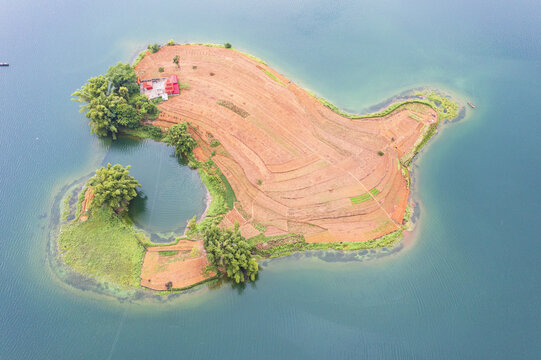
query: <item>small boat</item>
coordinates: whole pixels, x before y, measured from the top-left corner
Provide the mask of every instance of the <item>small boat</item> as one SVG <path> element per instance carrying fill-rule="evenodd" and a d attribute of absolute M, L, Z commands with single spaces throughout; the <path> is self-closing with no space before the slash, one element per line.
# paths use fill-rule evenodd
<path fill-rule="evenodd" d="M 469 101 L 467 102 L 469 106 L 473 109 L 474 109 L 477 107 L 474 105 Z"/>
<path fill-rule="evenodd" d="M 5 66 L 3 67 L 8 66 L 10 65 L 6 62 L 0 62 L 0 66 Z"/>

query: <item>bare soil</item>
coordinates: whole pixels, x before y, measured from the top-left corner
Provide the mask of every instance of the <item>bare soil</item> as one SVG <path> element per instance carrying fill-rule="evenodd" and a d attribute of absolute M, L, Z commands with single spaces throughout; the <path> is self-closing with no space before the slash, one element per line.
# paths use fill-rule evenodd
<path fill-rule="evenodd" d="M 402 173 L 399 159 L 413 148 L 421 135 L 424 127 L 437 121 L 437 113 L 425 105 L 405 106 L 384 117 L 354 120 L 336 114 L 302 89 L 269 67 L 231 49 L 193 45 L 165 46 L 156 53 L 146 56 L 135 68 L 141 80 L 177 74 L 180 83 L 188 84 L 189 88 L 159 105 L 161 113 L 154 124 L 165 129 L 179 122 L 191 122 L 196 129 L 193 135 L 201 146 L 195 150 L 196 156 L 205 158 L 210 155 L 210 137 L 219 140 L 225 151 L 218 151 L 212 158 L 231 184 L 243 213 L 236 210 L 224 218 L 224 225 L 239 221 L 244 236 L 252 236 L 258 233 L 251 224 L 256 223 L 266 226 L 266 235 L 294 233 L 304 234 L 307 242 L 365 241 L 377 238 L 399 229 L 403 219 L 409 193 L 406 179 Z M 174 275 L 188 270 L 169 270 L 163 275 L 145 275 L 142 284 L 149 279 L 160 289 Z M 374 188 L 378 189 L 365 201 L 353 205 L 351 198 L 365 194 Z M 152 249 L 145 258 L 144 275 L 149 269 L 147 262 L 157 263 L 156 253 Z M 180 58 L 180 68 L 172 60 L 177 54 Z M 157 71 L 159 67 L 166 69 L 162 74 Z M 186 283 L 181 280 L 173 285 Z M 274 75 L 276 79 L 268 75 L 265 71 Z"/>
<path fill-rule="evenodd" d="M 80 213 L 81 211 L 80 221 L 85 221 L 87 220 L 89 215 L 88 214 L 90 207 L 90 205 L 95 195 L 92 187 L 88 187 L 84 195 L 84 199 L 81 205 L 81 208 Z"/>
<path fill-rule="evenodd" d="M 172 288 L 179 289 L 184 288 L 203 281 L 216 275 L 213 273 L 204 274 L 203 271 L 208 264 L 204 247 L 202 241 L 196 241 L 180 240 L 176 245 L 153 247 L 147 248 L 141 272 L 141 286 L 155 290 L 167 290 L 167 283 L 171 282 Z M 172 255 L 166 252 L 177 251 L 177 253 Z M 192 252 L 195 247 L 197 249 L 196 253 Z"/>

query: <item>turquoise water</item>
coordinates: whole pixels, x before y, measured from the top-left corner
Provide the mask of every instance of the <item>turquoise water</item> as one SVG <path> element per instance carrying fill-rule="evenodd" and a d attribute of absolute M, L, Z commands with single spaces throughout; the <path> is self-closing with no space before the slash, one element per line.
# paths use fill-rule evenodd
<path fill-rule="evenodd" d="M 541 7 L 538 1 L 494 2 L 469 1 L 441 2 L 428 1 L 331 2 L 313 1 L 220 2 L 216 1 L 142 3 L 128 2 L 3 2 L 0 17 L 0 61 L 10 61 L 10 68 L 0 68 L 0 227 L 0 359 L 37 358 L 49 359 L 76 358 L 109 359 L 164 357 L 201 358 L 298 358 L 534 359 L 541 353 L 541 269 L 539 265 L 541 197 L 539 193 L 541 126 L 539 119 L 539 85 L 541 78 Z M 178 41 L 231 42 L 235 47 L 259 56 L 288 77 L 346 109 L 363 111 L 406 89 L 422 86 L 440 87 L 478 106 L 460 123 L 449 125 L 433 140 L 416 164 L 416 196 L 420 203 L 420 221 L 401 251 L 385 257 L 361 262 L 324 261 L 316 257 L 294 256 L 265 263 L 257 282 L 242 289 L 224 285 L 148 304 L 120 302 L 66 287 L 47 271 L 46 248 L 50 212 L 55 193 L 64 185 L 96 169 L 107 154 L 107 145 L 89 134 L 89 129 L 69 95 L 89 77 L 102 73 L 119 60 L 128 61 L 149 42 L 164 42 L 172 38 Z M 145 26 L 147 17 L 160 19 L 155 26 Z"/>

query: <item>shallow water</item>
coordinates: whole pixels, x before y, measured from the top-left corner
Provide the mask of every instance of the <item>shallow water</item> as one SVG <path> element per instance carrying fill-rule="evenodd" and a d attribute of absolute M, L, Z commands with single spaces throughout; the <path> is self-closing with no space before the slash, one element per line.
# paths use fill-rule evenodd
<path fill-rule="evenodd" d="M 138 358 L 161 357 L 210 358 L 365 358 L 534 359 L 541 351 L 541 270 L 539 264 L 541 198 L 537 189 L 541 173 L 539 105 L 539 82 L 541 78 L 541 7 L 538 1 L 499 2 L 463 1 L 440 3 L 432 1 L 329 2 L 313 1 L 220 2 L 216 1 L 141 3 L 135 8 L 132 2 L 50 2 L 32 1 L 4 2 L 0 14 L 0 61 L 9 61 L 10 68 L 0 68 L 0 223 L 2 230 L 0 238 L 0 358 Z M 387 257 L 358 262 L 326 262 L 315 257 L 297 256 L 266 262 L 257 282 L 242 289 L 225 284 L 216 289 L 204 289 L 170 299 L 166 304 L 120 302 L 62 286 L 47 269 L 46 248 L 50 210 L 56 193 L 64 185 L 96 169 L 107 154 L 109 144 L 90 135 L 84 116 L 76 112 L 79 104 L 69 101 L 70 94 L 91 76 L 103 73 L 116 61 L 129 61 L 148 43 L 170 40 L 229 43 L 261 58 L 288 77 L 350 111 L 363 111 L 407 89 L 423 86 L 440 87 L 478 106 L 460 122 L 445 127 L 417 161 L 415 188 L 421 205 L 419 225 L 402 250 Z M 149 17 L 160 18 L 158 26 L 143 26 Z"/>

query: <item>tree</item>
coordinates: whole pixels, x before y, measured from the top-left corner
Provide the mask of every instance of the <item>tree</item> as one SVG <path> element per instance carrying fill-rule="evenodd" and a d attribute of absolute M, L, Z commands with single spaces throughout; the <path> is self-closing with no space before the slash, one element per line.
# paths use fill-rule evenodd
<path fill-rule="evenodd" d="M 132 105 L 138 110 L 143 117 L 155 117 L 158 113 L 157 106 L 144 95 L 142 94 L 136 94 L 131 96 L 129 102 Z"/>
<path fill-rule="evenodd" d="M 232 48 L 232 44 L 228 42 L 227 41 L 224 45 L 224 47 L 228 49 Z"/>
<path fill-rule="evenodd" d="M 85 115 L 89 120 L 89 124 L 91 128 L 91 132 L 99 136 L 108 136 L 110 133 L 114 139 L 118 131 L 115 116 L 116 105 L 124 99 L 108 91 L 109 81 L 105 76 L 100 76 L 89 79 L 87 83 L 71 95 L 76 97 L 74 100 L 87 104 L 81 106 L 81 113 L 86 111 Z"/>
<path fill-rule="evenodd" d="M 172 146 L 174 146 L 176 155 L 180 155 L 185 156 L 191 152 L 197 145 L 197 143 L 191 136 L 187 131 L 188 127 L 188 123 L 180 123 L 174 125 L 170 128 L 168 133 L 165 139 L 164 138 L 165 142 Z"/>
<path fill-rule="evenodd" d="M 140 121 L 142 117 L 140 113 L 132 106 L 126 103 L 122 103 L 116 106 L 116 110 L 117 122 L 121 125 L 130 128 L 136 128 L 140 125 Z"/>
<path fill-rule="evenodd" d="M 88 80 L 86 84 L 81 87 L 82 88 L 77 90 L 71 95 L 77 97 L 76 101 L 89 103 L 93 99 L 98 97 L 103 94 L 107 94 L 109 81 L 105 76 L 101 75 L 97 77 L 93 77 Z"/>
<path fill-rule="evenodd" d="M 121 164 L 112 165 L 108 162 L 107 167 L 103 167 L 97 170 L 95 175 L 87 181 L 87 185 L 93 187 L 94 197 L 92 201 L 92 206 L 106 206 L 116 211 L 125 209 L 133 198 L 137 196 L 136 188 L 141 186 L 136 179 L 129 175 L 130 165 L 125 168 Z"/>
<path fill-rule="evenodd" d="M 137 75 L 134 69 L 131 65 L 119 62 L 117 65 L 109 67 L 105 77 L 110 81 L 112 86 L 117 90 L 121 87 L 126 87 L 131 95 L 132 94 L 139 92 L 139 87 L 137 84 Z"/>
<path fill-rule="evenodd" d="M 120 127 L 135 128 L 140 126 L 140 121 L 144 118 L 155 118 L 158 113 L 157 106 L 144 95 L 140 94 L 139 87 L 136 82 L 137 76 L 133 68 L 128 64 L 119 63 L 109 68 L 106 76 L 102 75 L 89 79 L 87 83 L 72 94 L 74 100 L 82 103 L 81 112 L 86 112 L 85 116 L 88 118 L 92 133 L 103 137 L 111 135 L 115 140 Z"/>
<path fill-rule="evenodd" d="M 179 62 L 180 58 L 179 55 L 175 55 L 173 59 L 173 63 L 177 65 L 177 67 L 180 67 Z"/>
<path fill-rule="evenodd" d="M 258 264 L 252 256 L 250 251 L 251 247 L 240 233 L 237 223 L 234 229 L 229 228 L 224 230 L 214 224 L 206 230 L 204 234 L 204 244 L 209 262 L 218 268 L 224 269 L 228 278 L 234 279 L 236 283 L 244 282 L 249 280 L 254 281 L 258 271 Z"/>
<path fill-rule="evenodd" d="M 113 95 L 108 96 L 103 94 L 94 99 L 87 105 L 83 107 L 87 109 L 85 116 L 89 118 L 89 124 L 91 128 L 91 133 L 104 137 L 111 135 L 115 140 L 118 130 L 114 116 L 114 111 L 116 107 L 117 99 L 118 98 Z"/>

